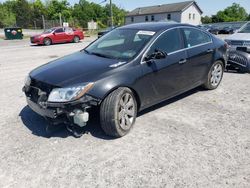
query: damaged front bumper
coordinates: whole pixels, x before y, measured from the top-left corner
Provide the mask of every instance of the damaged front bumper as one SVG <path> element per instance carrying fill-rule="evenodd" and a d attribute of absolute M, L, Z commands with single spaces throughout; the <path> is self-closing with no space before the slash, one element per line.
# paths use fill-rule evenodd
<path fill-rule="evenodd" d="M 89 114 L 87 110 L 91 108 L 100 104 L 101 100 L 100 100 L 89 95 L 85 95 L 79 99 L 74 101 L 62 103 L 57 103 L 49 102 L 47 101 L 49 93 L 47 93 L 36 87 L 30 86 L 24 86 L 23 88 L 23 92 L 25 93 L 28 106 L 35 112 L 48 120 L 53 124 L 67 123 L 68 124 L 74 124 L 81 127 L 85 126 L 89 119 Z"/>
<path fill-rule="evenodd" d="M 230 70 L 230 68 L 237 69 L 238 69 L 245 72 L 250 72 L 250 53 L 241 51 L 239 50 L 230 50 L 229 53 L 228 63 L 227 65 Z"/>

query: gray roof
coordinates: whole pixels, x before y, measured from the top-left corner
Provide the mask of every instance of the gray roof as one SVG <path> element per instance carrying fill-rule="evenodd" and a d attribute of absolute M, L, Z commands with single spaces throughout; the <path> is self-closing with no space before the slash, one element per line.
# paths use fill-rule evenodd
<path fill-rule="evenodd" d="M 193 4 L 195 4 L 195 5 L 202 14 L 202 11 L 195 1 L 184 1 L 186 2 L 182 2 L 170 4 L 156 5 L 157 6 L 140 7 L 135 9 L 127 14 L 127 16 L 147 15 L 148 14 L 165 13 L 177 12 L 181 12 L 188 8 L 189 7 Z"/>

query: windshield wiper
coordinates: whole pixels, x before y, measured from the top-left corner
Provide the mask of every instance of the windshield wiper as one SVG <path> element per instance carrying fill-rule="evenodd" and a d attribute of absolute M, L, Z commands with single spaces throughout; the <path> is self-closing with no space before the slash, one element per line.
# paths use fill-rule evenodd
<path fill-rule="evenodd" d="M 91 54 L 88 50 L 84 49 L 82 50 L 80 50 L 86 52 L 87 54 Z"/>
<path fill-rule="evenodd" d="M 97 56 L 110 59 L 117 59 L 115 57 L 104 54 L 103 54 L 96 52 L 91 52 L 85 49 L 82 50 L 88 54 Z"/>
<path fill-rule="evenodd" d="M 95 55 L 101 57 L 108 58 L 109 59 L 113 59 L 113 57 L 103 54 L 95 52 L 90 53 L 93 55 Z"/>

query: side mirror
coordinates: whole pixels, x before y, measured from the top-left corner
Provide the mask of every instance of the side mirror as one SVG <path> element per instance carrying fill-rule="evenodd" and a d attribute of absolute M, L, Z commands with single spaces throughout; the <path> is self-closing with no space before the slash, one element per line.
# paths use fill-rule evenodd
<path fill-rule="evenodd" d="M 155 59 L 163 59 L 167 57 L 165 56 L 167 56 L 165 52 L 157 49 L 155 51 Z"/>
<path fill-rule="evenodd" d="M 167 57 L 167 54 L 164 52 L 158 49 L 155 49 L 155 52 L 149 55 L 148 54 L 145 58 L 145 61 L 149 61 L 155 59 L 163 59 Z"/>

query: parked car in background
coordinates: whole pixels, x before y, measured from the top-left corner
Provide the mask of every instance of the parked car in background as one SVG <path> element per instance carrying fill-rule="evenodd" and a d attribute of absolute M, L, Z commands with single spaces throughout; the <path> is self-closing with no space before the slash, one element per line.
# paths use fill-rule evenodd
<path fill-rule="evenodd" d="M 236 30 L 234 28 L 230 27 L 225 27 L 221 29 L 220 29 L 218 33 L 219 34 L 233 34 Z"/>
<path fill-rule="evenodd" d="M 81 30 L 68 27 L 56 27 L 47 30 L 41 34 L 32 36 L 30 39 L 31 43 L 36 44 L 51 45 L 51 44 L 60 43 L 74 42 L 77 43 L 81 40 L 84 39 L 84 35 L 82 31 Z"/>
<path fill-rule="evenodd" d="M 199 28 L 208 32 L 209 32 L 209 30 L 210 26 L 208 25 L 200 25 L 196 26 L 199 27 Z"/>
<path fill-rule="evenodd" d="M 223 76 L 223 71 L 227 61 L 227 46 L 225 42 L 213 36 L 213 35 L 194 26 L 185 24 L 172 24 L 156 22 L 154 23 L 145 23 L 128 25 L 113 30 L 91 44 L 83 50 L 51 62 L 35 69 L 28 76 L 23 91 L 25 92 L 28 104 L 33 110 L 53 123 L 68 122 L 68 129 L 78 136 L 77 127 L 84 127 L 88 121 L 89 117 L 89 109 L 95 107 L 100 108 L 100 119 L 101 126 L 105 133 L 111 136 L 118 137 L 126 135 L 134 125 L 137 116 L 137 112 L 201 85 L 207 89 L 211 90 L 215 89 L 219 86 Z"/>
<path fill-rule="evenodd" d="M 209 32 L 215 35 L 218 35 L 219 33 L 219 29 L 217 27 L 213 26 L 209 26 L 207 30 Z"/>
<path fill-rule="evenodd" d="M 250 72 L 250 22 L 249 22 L 243 26 L 239 31 L 232 35 L 231 35 L 225 39 L 229 46 L 229 53 L 228 68 L 231 69 L 231 68 L 236 69 L 242 72 Z"/>
<path fill-rule="evenodd" d="M 113 27 L 109 27 L 104 30 L 98 32 L 98 38 L 99 38 L 111 31 L 116 28 L 114 25 Z"/>

